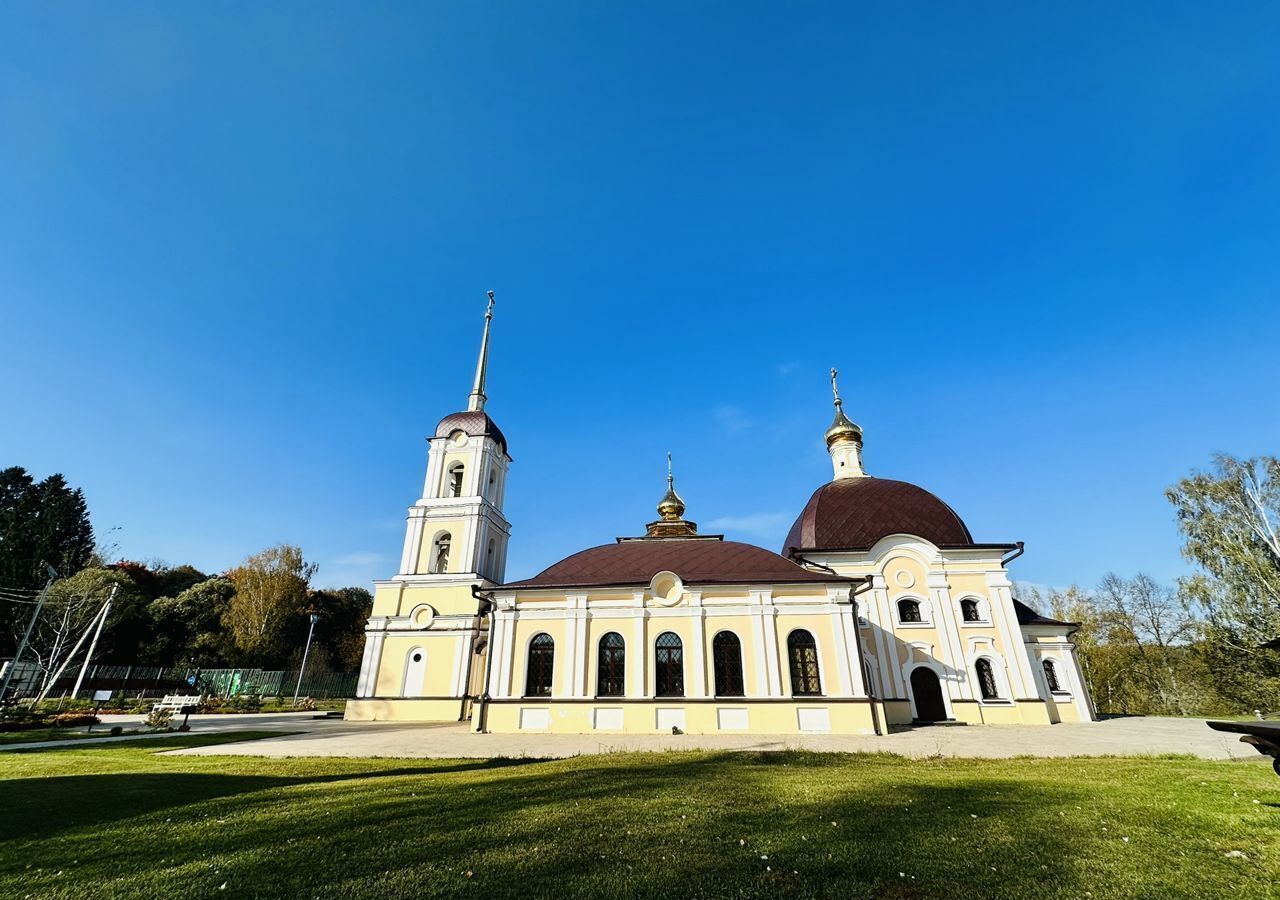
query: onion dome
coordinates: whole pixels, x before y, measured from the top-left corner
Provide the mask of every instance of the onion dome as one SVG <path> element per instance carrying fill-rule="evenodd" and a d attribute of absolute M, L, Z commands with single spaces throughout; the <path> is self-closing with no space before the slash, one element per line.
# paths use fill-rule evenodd
<path fill-rule="evenodd" d="M 648 585 L 659 572 L 674 572 L 686 585 L 709 584 L 829 583 L 847 580 L 824 572 L 815 572 L 764 548 L 714 537 L 693 537 L 657 540 L 645 538 L 621 539 L 616 543 L 588 549 L 561 560 L 530 579 L 505 585 L 502 589 Z"/>
<path fill-rule="evenodd" d="M 970 531 L 951 507 L 927 490 L 910 483 L 868 476 L 858 478 L 838 479 L 823 485 L 815 491 L 795 521 L 784 543 L 784 554 L 793 556 L 797 553 L 812 550 L 866 550 L 888 535 L 907 534 L 922 538 L 941 548 L 955 548 L 975 545 Z"/>
<path fill-rule="evenodd" d="M 669 479 L 667 492 L 656 507 L 661 518 L 666 521 L 679 521 L 686 509 L 684 502 L 674 490 L 673 485 Z"/>
<path fill-rule="evenodd" d="M 842 441 L 862 442 L 863 436 L 861 428 L 850 420 L 843 412 L 841 400 L 837 397 L 835 401 L 835 417 L 832 424 L 825 433 L 825 440 L 828 448 Z"/>
<path fill-rule="evenodd" d="M 696 535 L 697 531 L 696 523 L 685 521 L 682 517 L 686 508 L 684 502 L 674 490 L 674 481 L 671 469 L 671 454 L 668 452 L 668 465 L 667 490 L 657 506 L 660 519 L 647 525 L 647 537 L 672 537 Z"/>

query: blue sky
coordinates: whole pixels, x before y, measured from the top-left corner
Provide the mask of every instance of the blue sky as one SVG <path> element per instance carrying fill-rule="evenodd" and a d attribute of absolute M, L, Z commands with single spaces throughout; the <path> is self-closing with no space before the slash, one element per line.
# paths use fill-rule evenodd
<path fill-rule="evenodd" d="M 488 408 L 512 442 L 510 578 L 530 575 L 572 551 L 640 531 L 661 494 L 669 448 L 690 519 L 774 549 L 811 492 L 831 475 L 821 436 L 831 417 L 827 368 L 840 367 L 847 412 L 865 428 L 868 471 L 921 484 L 953 504 L 980 541 L 1026 540 L 1013 577 L 1047 584 L 1093 583 L 1108 570 L 1172 578 L 1186 571 L 1164 488 L 1220 451 L 1243 455 L 1279 452 L 1280 9 L 1273 4 L 980 4 L 185 4 L 8 4 L 0 7 L 0 461 L 63 474 L 86 490 L 95 523 L 127 556 L 224 569 L 271 542 L 295 541 L 320 565 L 320 584 L 359 584 L 395 573 L 405 509 L 419 494 L 428 430 L 466 402 L 487 289 L 498 291 Z"/>

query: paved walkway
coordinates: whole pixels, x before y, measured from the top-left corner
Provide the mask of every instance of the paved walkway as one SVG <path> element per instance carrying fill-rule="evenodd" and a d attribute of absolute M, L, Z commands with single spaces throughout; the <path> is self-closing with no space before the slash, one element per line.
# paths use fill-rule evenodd
<path fill-rule="evenodd" d="M 889 752 L 917 758 L 935 756 L 1002 758 L 1024 755 L 1047 757 L 1108 755 L 1191 754 L 1208 759 L 1257 758 L 1256 751 L 1229 735 L 1210 730 L 1201 719 L 1127 718 L 1096 723 L 1047 726 L 961 726 L 918 728 L 883 736 L 791 735 L 787 736 L 471 734 L 462 724 L 418 725 L 292 718 L 269 727 L 302 732 L 248 742 L 174 751 L 176 755 L 212 755 L 479 758 L 504 757 L 563 757 L 608 752 L 677 750 L 682 749 L 737 750 L 805 749 L 822 752 Z M 234 717 L 236 728 L 265 729 L 268 716 Z M 203 720 L 228 717 L 192 717 L 192 732 L 215 730 Z"/>
<path fill-rule="evenodd" d="M 234 731 L 278 731 L 301 730 L 311 725 L 320 723 L 316 721 L 314 712 L 298 712 L 255 715 L 192 715 L 190 721 L 193 733 L 212 734 Z M 62 740 L 0 744 L 0 752 L 34 749 L 63 748 L 169 737 L 175 736 L 175 732 L 152 732 L 112 737 L 108 732 L 113 725 L 120 725 L 124 728 L 141 728 L 146 717 L 142 715 L 108 715 L 100 716 L 102 724 L 95 725 L 90 737 Z M 180 723 L 180 718 L 175 718 L 175 726 Z"/>

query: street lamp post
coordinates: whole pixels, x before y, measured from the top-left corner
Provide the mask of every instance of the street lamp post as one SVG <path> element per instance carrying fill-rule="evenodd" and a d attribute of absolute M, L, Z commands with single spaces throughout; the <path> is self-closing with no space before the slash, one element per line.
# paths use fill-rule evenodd
<path fill-rule="evenodd" d="M 310 626 L 307 640 L 296 686 L 292 705 L 297 706 L 302 680 L 304 675 L 315 626 L 319 618 L 318 614 L 314 612 L 310 614 Z"/>

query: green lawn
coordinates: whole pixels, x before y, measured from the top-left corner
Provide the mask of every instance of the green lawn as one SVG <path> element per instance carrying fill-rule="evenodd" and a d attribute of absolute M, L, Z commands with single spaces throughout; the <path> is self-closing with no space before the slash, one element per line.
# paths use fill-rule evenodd
<path fill-rule="evenodd" d="M 1189 759 L 957 760 L 910 761 L 886 755 L 662 753 L 589 757 L 563 761 L 275 760 L 246 757 L 165 757 L 157 749 L 218 742 L 222 737 L 183 737 L 0 755 L 0 897 L 516 897 L 567 896 L 616 897 L 1088 897 L 1275 897 L 1280 878 L 1280 783 L 1266 761 L 1208 762 Z"/>
<path fill-rule="evenodd" d="M 73 729 L 63 728 L 45 728 L 0 732 L 0 745 L 61 740 L 73 740 L 87 738 L 110 737 L 110 725 L 96 725 L 94 732 L 87 732 L 87 726 L 79 726 Z M 130 729 L 122 734 L 132 734 L 137 733 L 136 729 Z"/>

